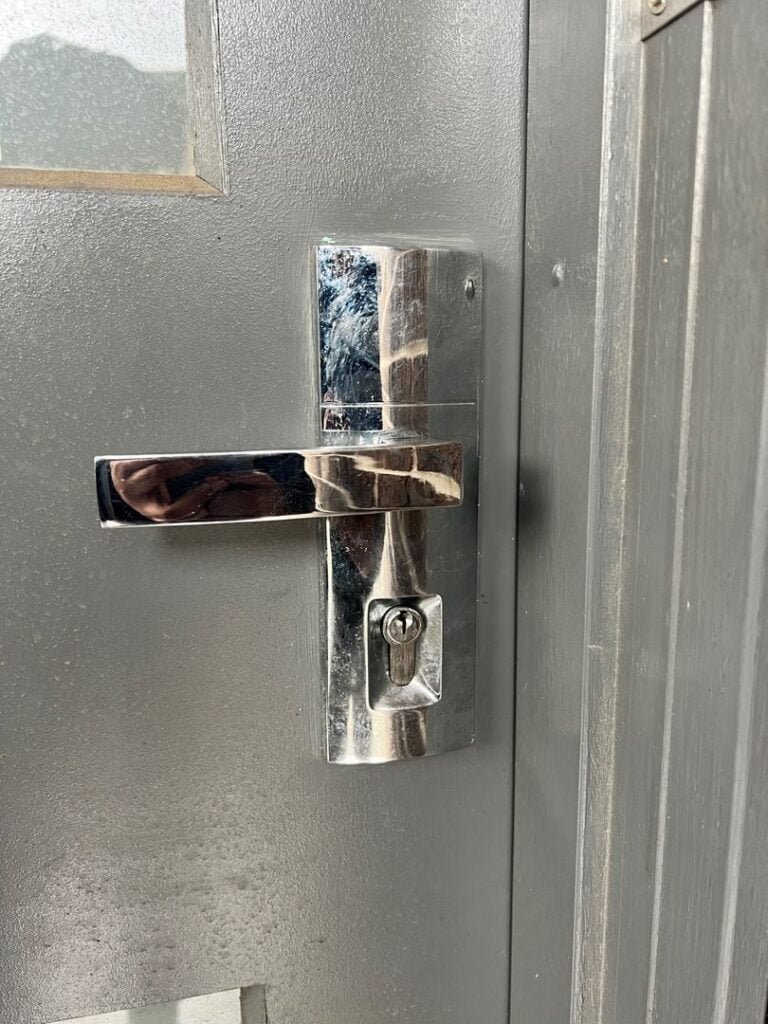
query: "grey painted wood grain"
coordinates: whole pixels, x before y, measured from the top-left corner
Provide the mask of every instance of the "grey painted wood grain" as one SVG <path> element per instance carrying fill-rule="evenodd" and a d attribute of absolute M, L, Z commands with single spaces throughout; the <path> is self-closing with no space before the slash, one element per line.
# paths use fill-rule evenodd
<path fill-rule="evenodd" d="M 692 166 L 696 147 L 701 22 L 700 9 L 651 39 L 643 49 L 645 60 L 643 99 L 644 126 L 641 151 L 635 291 L 636 318 L 631 403 L 627 528 L 628 572 L 623 647 L 618 690 L 616 789 L 618 796 L 613 824 L 618 840 L 612 866 L 614 893 L 621 893 L 622 914 L 610 914 L 606 991 L 613 997 L 606 1019 L 620 1007 L 625 1016 L 644 1020 L 649 967 L 654 946 L 653 853 L 657 838 L 658 777 L 663 755 L 670 617 L 665 595 L 670 593 L 674 556 L 674 524 L 676 520 L 680 434 L 673 425 L 679 423 L 690 384 L 690 335 L 686 297 L 689 283 L 693 196 Z"/>
<path fill-rule="evenodd" d="M 687 1020 L 709 1019 L 713 1011 L 713 984 L 716 976 L 725 831 L 721 825 L 727 802 L 727 765 L 734 751 L 734 704 L 720 674 L 728 661 L 739 657 L 739 610 L 743 597 L 738 552 L 722 531 L 726 524 L 713 506 L 714 490 L 724 493 L 730 488 L 729 467 L 711 465 L 708 453 L 719 449 L 712 412 L 719 420 L 726 410 L 709 386 L 702 387 L 701 371 L 734 357 L 719 337 L 714 346 L 700 315 L 699 296 L 703 258 L 702 227 L 711 168 L 709 146 L 711 92 L 712 10 L 705 4 L 701 46 L 695 62 L 700 66 L 699 112 L 696 148 L 688 170 L 693 186 L 686 329 L 681 339 L 686 361 L 678 426 L 679 442 L 673 560 L 668 602 L 670 619 L 665 687 L 664 742 L 661 750 L 654 878 L 655 913 L 650 966 L 648 1016 L 666 1021 L 683 1010 Z M 744 386 L 734 362 L 733 386 Z M 683 993 L 689 1004 L 682 1006 Z"/>
<path fill-rule="evenodd" d="M 1 189 L 0 372 L 3 386 L 2 474 L 9 483 L 0 513 L 2 552 L 2 827 L 0 831 L 0 1020 L 26 1024 L 262 983 L 274 1024 L 381 1024 L 394 1018 L 427 1024 L 507 1020 L 511 819 L 514 528 L 521 271 L 525 37 L 524 4 L 413 3 L 234 0 L 220 5 L 220 31 L 231 192 L 211 198 Z M 311 734 L 321 712 L 319 533 L 308 523 L 126 534 L 100 530 L 94 504 L 92 458 L 102 451 L 213 450 L 309 444 L 315 439 L 316 372 L 309 341 L 310 245 L 328 237 L 469 241 L 484 252 L 486 395 L 477 742 L 473 748 L 422 762 L 345 770 L 318 761 Z"/>
<path fill-rule="evenodd" d="M 523 415 L 521 431 L 524 485 L 531 437 L 541 479 L 561 481 L 521 537 L 519 666 L 521 691 L 529 672 L 539 686 L 535 697 L 519 694 L 516 829 L 516 850 L 539 853 L 540 863 L 528 876 L 538 881 L 570 859 L 576 866 L 572 902 L 536 920 L 537 890 L 517 888 L 516 916 L 532 930 L 543 973 L 555 922 L 574 931 L 574 982 L 570 1005 L 549 1013 L 557 997 L 528 988 L 529 1017 L 596 1024 L 688 1024 L 763 1021 L 768 970 L 765 839 L 768 814 L 766 775 L 765 604 L 768 515 L 768 415 L 766 411 L 767 257 L 765 241 L 768 134 L 760 107 L 767 85 L 768 26 L 760 3 L 700 4 L 641 45 L 636 23 L 639 8 L 608 2 L 603 122 L 585 144 L 602 150 L 595 310 L 578 310 L 595 371 L 590 391 L 581 379 L 581 401 L 590 396 L 589 452 L 564 430 L 558 415 L 567 363 L 546 362 L 560 324 L 551 307 L 528 299 L 532 267 L 527 272 Z M 574 841 L 571 807 L 550 799 L 544 811 L 534 804 L 552 793 L 519 770 L 562 738 L 553 723 L 533 713 L 572 689 L 573 674 L 550 656 L 554 649 L 584 656 L 579 700 L 580 814 Z M 548 105 L 538 106 L 533 72 L 528 146 L 534 160 L 558 126 Z M 571 618 L 557 614 L 554 579 L 567 590 L 572 573 L 585 582 L 586 602 L 574 601 Z M 550 563 L 562 520 L 571 513 L 579 529 L 570 558 Z M 545 820 L 563 841 L 557 851 L 533 846 Z M 529 172 L 529 221 L 540 210 L 539 175 Z M 562 502 L 588 473 L 587 507 Z M 538 771 L 557 778 L 565 758 L 562 750 Z M 571 177 L 565 161 L 550 171 L 549 188 Z M 517 942 L 531 941 L 513 929 L 513 1007 Z"/>
<path fill-rule="evenodd" d="M 739 27 L 719 35 L 729 11 L 706 3 L 647 44 L 637 245 L 648 274 L 637 273 L 635 353 L 632 380 L 632 443 L 629 453 L 627 592 L 622 613 L 622 668 L 617 677 L 616 769 L 611 880 L 603 911 L 608 921 L 605 991 L 613 995 L 599 1019 L 684 1022 L 762 1019 L 765 998 L 766 956 L 764 918 L 743 929 L 741 947 L 753 951 L 733 997 L 735 912 L 755 885 L 742 876 L 743 855 L 757 877 L 765 874 L 764 853 L 754 829 L 750 846 L 744 843 L 748 763 L 761 764 L 753 736 L 761 729 L 754 684 L 765 568 L 764 389 L 766 311 L 764 294 L 765 248 L 757 225 L 764 219 L 760 184 L 768 153 L 764 133 L 755 130 L 754 96 L 761 94 L 760 63 L 738 58 L 734 38 L 755 46 L 754 10 L 741 10 Z M 736 116 L 729 82 L 743 81 L 745 67 L 754 69 Z M 761 821 L 764 795 L 752 788 L 754 817 Z"/>
<path fill-rule="evenodd" d="M 741 1003 L 737 1017 L 726 1016 L 733 952 L 734 915 L 739 896 L 749 762 L 756 757 L 750 747 L 759 637 L 766 626 L 761 604 L 765 572 L 766 457 L 764 415 L 768 317 L 765 174 L 768 167 L 768 132 L 756 104 L 767 86 L 765 52 L 768 24 L 753 2 L 738 6 L 705 4 L 701 56 L 700 121 L 694 175 L 694 224 L 690 262 L 697 270 L 689 285 L 693 350 L 689 426 L 682 417 L 681 434 L 688 435 L 686 480 L 679 513 L 680 568 L 670 599 L 670 612 L 677 624 L 668 683 L 668 764 L 662 764 L 662 786 L 667 785 L 666 822 L 657 860 L 659 912 L 658 958 L 654 1011 L 659 1021 L 757 1019 L 763 1014 L 768 967 L 764 923 L 752 939 L 760 951 L 752 955 L 760 1002 Z M 748 848 L 747 857 L 758 863 L 767 855 L 763 846 Z M 756 811 L 767 796 L 753 791 Z"/>
<path fill-rule="evenodd" d="M 686 293 L 689 279 L 693 181 L 690 171 L 696 150 L 701 12 L 658 33 L 643 49 L 645 61 L 642 101 L 645 118 L 639 161 L 639 182 L 634 300 L 635 306 L 630 406 L 626 526 L 627 573 L 619 679 L 626 681 L 617 690 L 616 797 L 611 827 L 617 837 L 611 867 L 613 889 L 622 891 L 621 913 L 609 913 L 606 949 L 605 1020 L 644 1020 L 654 923 L 653 862 L 664 728 L 664 699 L 667 676 L 669 609 L 664 597 L 671 587 L 677 496 L 679 433 L 670 426 L 679 423 L 686 377 Z"/>
<path fill-rule="evenodd" d="M 717 304 L 717 324 L 723 337 L 745 347 L 757 380 L 750 388 L 752 402 L 745 413 L 754 436 L 752 466 L 743 467 L 754 475 L 749 505 L 739 510 L 748 543 L 742 647 L 738 675 L 737 746 L 734 759 L 723 919 L 714 1024 L 753 1019 L 762 1021 L 768 984 L 768 686 L 768 560 L 768 296 L 768 251 L 765 238 L 768 204 L 765 184 L 768 166 L 768 125 L 761 113 L 768 90 L 767 30 L 764 9 L 754 1 L 728 13 L 716 10 L 712 60 L 713 77 L 711 146 L 713 174 L 710 204 L 718 207 L 707 242 L 723 252 Z M 714 279 L 716 264 L 711 258 L 702 290 Z"/>

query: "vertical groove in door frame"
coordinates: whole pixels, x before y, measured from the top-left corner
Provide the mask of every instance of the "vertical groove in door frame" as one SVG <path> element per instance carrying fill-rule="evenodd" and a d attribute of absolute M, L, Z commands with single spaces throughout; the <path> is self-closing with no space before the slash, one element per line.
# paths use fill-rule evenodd
<path fill-rule="evenodd" d="M 723 920 L 721 924 L 720 951 L 715 992 L 714 1024 L 728 1024 L 728 1007 L 731 973 L 735 950 L 735 934 L 748 799 L 752 724 L 753 720 L 752 709 L 757 673 L 757 654 L 759 641 L 763 590 L 767 565 L 766 556 L 768 549 L 768 356 L 764 363 L 764 373 L 757 467 L 749 546 L 749 563 L 738 694 L 738 709 L 731 808 L 730 813 Z"/>
<path fill-rule="evenodd" d="M 695 349 L 702 225 L 706 182 L 711 98 L 712 24 L 711 1 L 707 0 L 704 11 L 700 65 L 697 128 L 687 286 L 683 376 L 678 449 L 678 463 L 675 499 L 675 519 L 671 584 L 669 638 L 667 656 L 662 749 L 657 819 L 658 827 L 654 867 L 651 943 L 646 1004 L 646 1024 L 653 1024 L 654 1017 L 660 910 L 663 883 L 669 777 L 677 650 L 677 638 L 680 606 L 685 508 L 687 494 L 692 380 Z"/>
<path fill-rule="evenodd" d="M 624 549 L 636 253 L 644 58 L 640 40 L 640 6 L 619 0 L 608 0 L 604 76 L 602 153 L 589 478 L 585 612 L 583 652 L 579 794 L 571 998 L 571 1024 L 601 1024 L 604 1020 L 607 940 L 615 811 L 614 803 L 617 688 L 620 655 L 625 553 Z"/>
<path fill-rule="evenodd" d="M 743 381 L 755 380 L 750 398 L 730 414 L 745 424 L 746 442 L 755 445 L 742 465 L 745 478 L 751 482 L 752 494 L 737 510 L 742 557 L 740 577 L 744 594 L 739 633 L 739 659 L 732 672 L 734 709 L 732 750 L 724 765 L 730 777 L 726 799 L 730 804 L 721 822 L 725 838 L 720 886 L 720 927 L 717 936 L 717 969 L 713 985 L 713 1024 L 735 1021 L 763 1020 L 765 1013 L 765 981 L 768 974 L 768 952 L 765 836 L 768 831 L 768 767 L 764 753 L 768 747 L 768 700 L 765 683 L 768 660 L 768 579 L 768 376 L 766 334 L 768 301 L 763 285 L 768 267 L 764 230 L 768 202 L 764 187 L 768 140 L 768 129 L 761 111 L 768 81 L 768 63 L 765 58 L 768 29 L 759 0 L 738 4 L 713 6 L 712 124 L 710 154 L 712 181 L 705 224 L 707 231 L 703 261 L 711 287 L 723 280 L 723 300 L 708 303 L 715 314 L 720 304 L 732 313 L 710 337 L 710 344 L 719 347 L 726 339 L 751 356 L 748 365 L 741 361 Z M 725 451 L 726 465 L 739 461 L 739 449 Z M 722 389 L 728 381 L 717 380 L 715 387 Z"/>

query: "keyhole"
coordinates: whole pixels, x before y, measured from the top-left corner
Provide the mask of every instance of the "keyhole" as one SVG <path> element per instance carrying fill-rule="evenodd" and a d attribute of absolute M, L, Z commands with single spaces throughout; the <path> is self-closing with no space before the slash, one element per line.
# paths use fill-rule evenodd
<path fill-rule="evenodd" d="M 389 610 L 385 616 L 382 625 L 382 633 L 389 646 L 389 677 L 396 686 L 406 686 L 412 679 L 416 669 L 416 642 L 424 629 L 424 620 L 419 612 L 409 607 L 396 607 Z"/>
<path fill-rule="evenodd" d="M 401 610 L 394 619 L 392 624 L 393 632 L 400 634 L 401 638 L 405 637 L 407 626 L 407 614 Z"/>

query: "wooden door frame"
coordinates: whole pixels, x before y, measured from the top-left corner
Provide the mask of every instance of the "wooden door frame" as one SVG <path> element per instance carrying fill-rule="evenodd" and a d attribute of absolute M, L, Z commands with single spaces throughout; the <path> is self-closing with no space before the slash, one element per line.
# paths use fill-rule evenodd
<path fill-rule="evenodd" d="M 651 816 L 625 835 L 620 807 L 634 796 L 629 772 L 633 753 L 623 716 L 632 695 L 622 656 L 637 611 L 629 588 L 636 568 L 630 546 L 636 510 L 628 498 L 633 438 L 632 408 L 644 396 L 635 361 L 638 322 L 635 263 L 642 218 L 640 187 L 644 117 L 654 119 L 646 80 L 658 70 L 642 37 L 640 0 L 611 0 L 593 5 L 564 1 L 530 4 L 525 268 L 521 416 L 516 735 L 510 1020 L 582 1024 L 618 1024 L 657 1019 L 650 974 L 647 993 L 642 958 L 658 924 L 659 890 L 627 887 L 625 852 L 655 845 L 664 810 L 653 798 Z M 691 849 L 691 859 L 706 860 L 726 879 L 722 910 L 683 906 L 677 912 L 680 944 L 686 946 L 685 926 L 721 929 L 715 1018 L 752 1020 L 764 1013 L 765 937 L 735 957 L 766 907 L 755 831 L 768 820 L 764 749 L 768 709 L 758 686 L 741 692 L 739 710 L 731 816 L 750 813 L 742 848 L 730 842 L 719 853 Z M 691 116 L 701 118 L 702 85 L 711 55 L 712 21 L 728 7 L 707 0 L 684 17 L 704 19 L 704 35 Z M 622 968 L 615 949 L 618 930 L 633 931 L 640 976 L 633 1002 L 616 992 Z M 757 480 L 753 508 L 744 511 L 761 559 L 762 484 Z M 764 576 L 750 568 L 753 610 L 759 609 Z M 766 149 L 759 131 L 744 157 L 756 161 Z M 639 787 L 655 786 L 662 766 L 654 761 Z M 688 995 L 682 985 L 678 1020 L 687 1024 Z M 627 893 L 644 912 L 636 923 L 627 907 Z M 757 89 L 753 114 L 760 116 Z"/>

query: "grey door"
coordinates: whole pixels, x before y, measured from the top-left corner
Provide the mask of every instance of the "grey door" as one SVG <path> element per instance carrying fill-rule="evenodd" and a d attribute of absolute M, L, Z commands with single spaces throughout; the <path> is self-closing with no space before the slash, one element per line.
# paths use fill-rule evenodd
<path fill-rule="evenodd" d="M 0 318 L 3 416 L 2 589 L 0 1019 L 18 1024 L 50 1021 L 250 985 L 266 985 L 267 1012 L 274 1024 L 499 1023 L 507 1020 L 513 656 L 512 648 L 524 58 L 523 3 L 476 6 L 438 0 L 397 4 L 220 0 L 219 22 L 228 194 L 197 197 L 106 189 L 8 186 L 0 192 L 2 263 Z M 474 747 L 442 756 L 375 768 L 327 766 L 322 759 L 321 538 L 314 523 L 117 532 L 99 530 L 91 460 L 104 452 L 273 449 L 314 443 L 314 366 L 309 346 L 311 244 L 325 238 L 471 244 L 485 259 L 484 404 L 477 737 Z"/>

